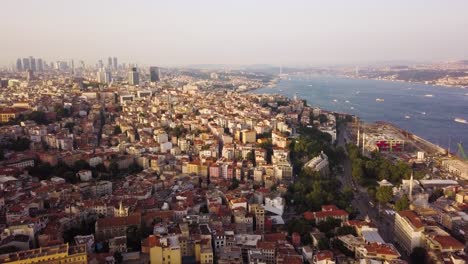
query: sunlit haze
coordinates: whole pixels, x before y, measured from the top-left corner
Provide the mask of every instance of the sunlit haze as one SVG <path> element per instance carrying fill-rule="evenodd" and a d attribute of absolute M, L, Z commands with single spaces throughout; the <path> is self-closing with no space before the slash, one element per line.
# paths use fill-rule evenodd
<path fill-rule="evenodd" d="M 468 35 L 465 31 L 468 26 L 468 1 L 399 0 L 395 1 L 314 1 L 308 0 L 274 1 L 270 0 L 260 1 L 237 0 L 233 1 L 206 0 L 198 1 L 187 0 L 159 1 L 141 0 L 135 1 L 97 0 L 66 1 L 60 0 L 4 0 L 1 5 L 2 13 L 0 50 L 0 65 L 11 65 L 18 57 L 35 56 L 50 60 L 79 58 L 91 62 L 110 56 L 116 56 L 123 61 L 138 63 L 144 65 L 155 64 L 164 65 L 213 64 L 262 64 L 307 65 L 342 63 L 363 63 L 381 61 L 438 61 L 464 59 L 468 58 Z"/>

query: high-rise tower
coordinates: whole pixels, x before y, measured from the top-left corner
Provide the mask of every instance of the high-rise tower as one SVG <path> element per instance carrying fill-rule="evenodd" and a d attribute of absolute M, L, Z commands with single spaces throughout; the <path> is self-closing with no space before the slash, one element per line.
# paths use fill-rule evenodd
<path fill-rule="evenodd" d="M 151 67 L 150 68 L 150 81 L 152 82 L 156 82 L 160 81 L 160 72 L 159 67 L 155 67 L 153 66 Z"/>
<path fill-rule="evenodd" d="M 139 83 L 139 74 L 136 67 L 132 67 L 128 74 L 128 80 L 129 84 L 134 85 L 138 85 Z"/>

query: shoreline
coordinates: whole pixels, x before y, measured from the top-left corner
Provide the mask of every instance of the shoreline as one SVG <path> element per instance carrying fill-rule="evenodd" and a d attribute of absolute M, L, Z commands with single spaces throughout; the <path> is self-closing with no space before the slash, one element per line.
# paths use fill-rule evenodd
<path fill-rule="evenodd" d="M 322 110 L 332 113 L 344 114 L 352 116 L 365 123 L 369 124 L 373 124 L 384 123 L 391 126 L 395 129 L 408 134 L 411 135 L 412 139 L 418 141 L 423 144 L 427 145 L 434 150 L 434 152 L 445 155 L 450 155 L 459 159 L 456 153 L 449 153 L 448 148 L 444 148 L 444 147 L 428 140 L 423 137 L 416 134 L 415 133 L 402 128 L 399 126 L 389 121 L 382 120 L 376 121 L 364 121 L 358 116 L 354 114 L 347 112 L 342 112 L 332 111 L 325 109 Z M 246 93 L 253 92 L 257 90 L 269 88 L 276 88 L 278 83 L 284 79 L 279 78 L 277 82 L 274 83 L 274 86 L 270 87 L 267 86 L 263 87 L 255 88 L 239 92 L 240 93 Z M 359 80 L 360 79 L 364 80 L 385 81 L 396 82 L 391 80 L 372 79 L 364 78 L 355 78 L 344 76 L 327 75 L 328 76 Z M 291 96 L 282 95 L 289 99 L 292 100 Z M 446 87 L 451 88 L 466 89 L 460 87 Z M 315 107 L 309 101 L 308 103 L 310 107 Z M 418 84 L 428 85 L 430 84 L 417 83 Z M 278 93 L 274 93 L 272 94 L 281 95 Z M 437 85 L 429 85 L 431 86 L 439 86 Z M 299 97 L 299 99 L 305 99 L 300 97 Z M 400 82 L 406 82 L 404 81 L 397 81 Z M 412 83 L 411 81 L 407 83 Z"/>
<path fill-rule="evenodd" d="M 337 77 L 342 77 L 347 79 L 366 80 L 382 81 L 391 82 L 396 82 L 414 84 L 420 84 L 427 85 L 433 87 L 439 88 L 456 89 L 461 89 L 463 90 L 468 89 L 468 86 L 449 85 L 435 84 L 414 81 L 400 80 L 381 79 L 375 78 L 357 77 L 342 75 L 337 75 Z"/>

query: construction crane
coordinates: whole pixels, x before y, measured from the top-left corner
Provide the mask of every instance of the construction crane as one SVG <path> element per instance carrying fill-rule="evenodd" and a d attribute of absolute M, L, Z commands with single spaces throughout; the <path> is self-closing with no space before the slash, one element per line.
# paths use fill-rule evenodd
<path fill-rule="evenodd" d="M 468 160 L 468 159 L 467 155 L 466 155 L 462 145 L 461 143 L 458 143 L 458 151 L 457 155 L 463 160 Z"/>

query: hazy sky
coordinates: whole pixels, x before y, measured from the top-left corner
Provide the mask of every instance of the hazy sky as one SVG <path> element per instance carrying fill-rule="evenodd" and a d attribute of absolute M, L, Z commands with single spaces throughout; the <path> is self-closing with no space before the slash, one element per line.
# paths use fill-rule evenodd
<path fill-rule="evenodd" d="M 441 60 L 468 59 L 468 0 L 320 0 L 163 0 L 78 0 L 1 0 L 0 45 L 0 65 L 9 65 L 19 57 L 32 56 L 44 58 L 48 61 L 55 60 L 82 59 L 89 63 L 94 63 L 101 58 L 105 60 L 108 56 L 116 56 L 121 61 L 160 65 L 209 64 L 312 64 L 353 63 L 389 60 Z"/>

